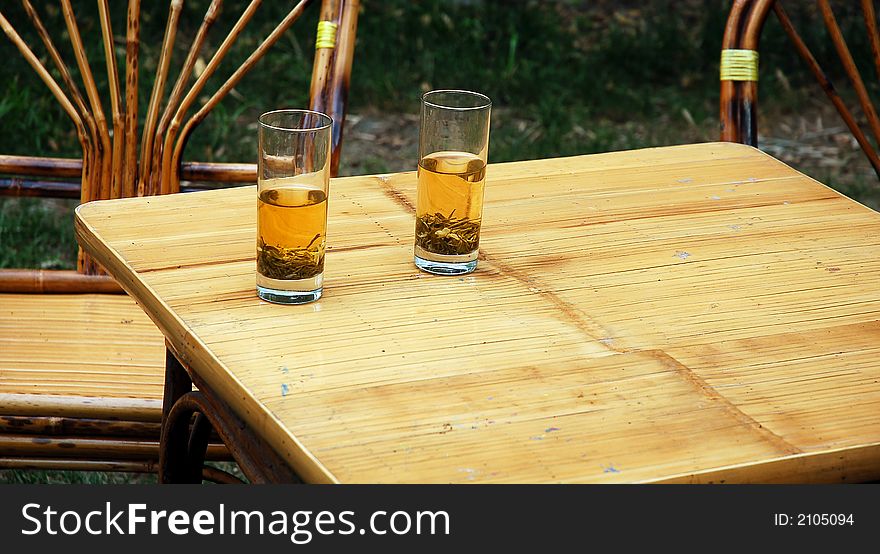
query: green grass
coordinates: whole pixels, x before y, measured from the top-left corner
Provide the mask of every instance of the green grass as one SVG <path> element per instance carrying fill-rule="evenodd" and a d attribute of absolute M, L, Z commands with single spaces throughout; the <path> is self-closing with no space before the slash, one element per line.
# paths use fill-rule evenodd
<path fill-rule="evenodd" d="M 34 198 L 0 198 L 0 268 L 14 268 L 69 269 L 75 267 L 76 255 L 74 244 L 72 210 L 74 202 L 61 200 L 45 201 Z"/>
<path fill-rule="evenodd" d="M 709 140 L 717 138 L 718 62 L 721 36 L 730 2 L 721 0 L 629 3 L 620 8 L 610 2 L 469 0 L 364 0 L 350 94 L 350 112 L 417 113 L 421 92 L 438 88 L 469 88 L 487 93 L 495 103 L 489 160 L 495 162 L 588 153 Z M 316 9 L 311 9 L 207 119 L 187 146 L 187 158 L 208 161 L 254 161 L 256 151 L 254 122 L 258 114 L 273 108 L 305 106 L 311 69 Z M 1 153 L 75 157 L 81 154 L 74 130 L 66 115 L 8 41 L 0 40 L 4 63 L 0 71 L 0 149 Z M 0 198 L 0 267 L 71 268 L 76 261 L 69 204 Z M 820 92 L 789 47 L 777 23 L 771 17 L 761 40 L 761 122 L 781 121 L 805 113 Z M 265 2 L 255 20 L 205 90 L 213 92 L 288 10 L 290 2 Z M 875 177 L 808 166 L 803 170 L 869 205 L 880 206 L 880 190 Z M 833 51 L 812 5 L 793 3 L 786 6 L 803 36 L 826 67 L 835 68 Z M 103 54 L 93 0 L 72 1 L 101 91 L 106 91 Z M 875 92 L 878 82 L 868 72 L 872 62 L 856 3 L 839 3 L 838 16 L 852 50 Z M 142 23 L 142 76 L 155 70 L 166 14 L 145 8 Z M 28 480 L 62 482 L 116 482 L 113 474 L 0 472 L 0 481 Z M 172 65 L 181 64 L 207 2 L 186 2 Z M 73 60 L 57 5 L 36 3 L 68 62 Z M 247 3 L 243 0 L 228 0 L 208 43 L 213 49 Z M 372 151 L 354 162 L 343 159 L 343 166 L 366 173 L 390 171 L 393 163 Z M 44 60 L 44 51 L 19 7 L 12 4 L 3 11 Z M 125 2 L 111 2 L 116 36 L 123 36 Z M 151 81 L 142 78 L 140 90 L 141 118 L 149 98 Z M 837 70 L 830 73 L 837 82 L 845 81 Z"/>

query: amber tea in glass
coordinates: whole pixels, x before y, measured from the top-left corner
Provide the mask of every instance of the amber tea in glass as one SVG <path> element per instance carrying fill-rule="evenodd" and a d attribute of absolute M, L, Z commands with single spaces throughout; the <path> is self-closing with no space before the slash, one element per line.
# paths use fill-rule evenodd
<path fill-rule="evenodd" d="M 280 110 L 261 115 L 259 123 L 258 203 L 257 210 L 256 285 L 258 296 L 267 301 L 285 304 L 299 304 L 316 300 L 322 296 L 329 183 L 330 143 L 330 118 L 324 114 L 302 110 Z"/>
<path fill-rule="evenodd" d="M 423 97 L 421 118 L 414 258 L 415 265 L 420 269 L 434 274 L 457 275 L 474 271 L 477 265 L 485 181 L 491 101 L 484 95 L 467 91 L 441 90 L 427 93 Z"/>

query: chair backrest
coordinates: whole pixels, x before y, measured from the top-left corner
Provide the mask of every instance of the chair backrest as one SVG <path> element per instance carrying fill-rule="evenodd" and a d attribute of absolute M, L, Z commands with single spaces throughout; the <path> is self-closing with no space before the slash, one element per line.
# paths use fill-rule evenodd
<path fill-rule="evenodd" d="M 223 0 L 211 0 L 170 93 L 166 96 L 170 64 L 184 0 L 171 0 L 158 64 L 142 129 L 138 129 L 139 100 L 138 95 L 141 0 L 128 0 L 125 39 L 125 68 L 118 70 L 108 0 L 97 0 L 109 89 L 109 110 L 105 112 L 70 0 L 61 0 L 61 9 L 85 92 L 84 97 L 30 0 L 20 1 L 63 82 L 59 84 L 0 10 L 0 26 L 48 88 L 74 124 L 83 153 L 82 160 L 21 156 L 0 156 L 0 173 L 17 177 L 0 181 L 0 194 L 67 196 L 78 195 L 81 201 L 174 193 L 181 190 L 181 179 L 214 182 L 239 183 L 256 181 L 255 164 L 182 162 L 183 149 L 194 130 L 315 0 L 300 0 L 234 72 L 193 114 L 189 115 L 208 82 L 260 6 L 262 0 L 251 0 L 192 85 L 190 80 L 208 34 L 222 7 Z M 310 108 L 329 114 L 333 118 L 332 175 L 337 173 L 360 0 L 322 0 L 321 4 L 310 92 Z M 82 274 L 97 275 L 101 269 L 80 250 L 77 269 Z M 29 179 L 21 177 L 79 177 L 79 184 Z M 0 290 L 11 290 L 5 285 L 0 274 Z"/>
<path fill-rule="evenodd" d="M 793 46 L 838 112 L 880 178 L 880 159 L 877 152 L 836 90 L 833 84 L 795 28 L 783 7 L 781 0 L 735 0 L 728 18 L 722 43 L 721 62 L 721 99 L 720 106 L 721 140 L 741 143 L 757 146 L 757 107 L 758 45 L 763 26 L 770 12 L 774 13 Z M 861 110 L 876 141 L 880 144 L 880 120 L 836 19 L 829 0 L 817 0 L 825 25 L 849 82 L 858 99 Z M 880 77 L 880 36 L 872 0 L 861 0 L 861 7 L 877 73 Z"/>

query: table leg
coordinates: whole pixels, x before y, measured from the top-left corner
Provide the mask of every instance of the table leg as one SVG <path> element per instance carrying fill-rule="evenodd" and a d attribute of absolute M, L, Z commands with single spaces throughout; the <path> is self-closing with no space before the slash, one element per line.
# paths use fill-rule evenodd
<path fill-rule="evenodd" d="M 180 399 L 192 391 L 192 382 L 188 373 L 168 346 L 166 341 L 166 355 L 165 384 L 163 402 L 162 429 L 160 440 L 159 483 L 201 483 L 201 474 L 197 478 L 187 469 L 189 421 L 178 418 L 173 409 Z"/>
<path fill-rule="evenodd" d="M 208 385 L 182 365 L 169 346 L 167 350 L 165 390 L 163 405 L 163 422 L 160 450 L 159 482 L 164 483 L 200 483 L 202 479 L 202 466 L 211 428 L 216 432 L 251 483 L 283 482 L 292 483 L 302 482 L 282 457 L 216 396 Z M 194 414 L 198 414 L 191 428 L 190 424 Z M 197 391 L 192 390 L 193 382 L 198 387 Z"/>

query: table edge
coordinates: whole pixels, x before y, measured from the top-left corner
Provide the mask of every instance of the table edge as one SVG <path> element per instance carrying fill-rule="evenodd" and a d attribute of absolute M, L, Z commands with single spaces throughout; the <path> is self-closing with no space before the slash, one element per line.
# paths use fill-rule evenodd
<path fill-rule="evenodd" d="M 196 371 L 207 366 L 207 372 L 212 372 L 210 365 L 216 364 L 214 371 L 223 371 L 235 382 L 240 393 L 248 398 L 248 403 L 259 412 L 262 417 L 274 421 L 290 443 L 282 451 L 265 433 L 260 433 L 280 454 L 303 480 L 318 483 L 339 483 L 338 479 L 311 453 L 269 409 L 251 394 L 225 366 L 222 362 L 212 355 L 206 345 L 148 285 L 137 277 L 137 273 L 122 257 L 118 251 L 98 239 L 94 229 L 77 208 L 74 219 L 75 236 L 81 247 L 95 257 L 128 294 L 134 299 L 172 345 L 176 353 L 182 357 L 182 361 Z M 259 417 L 255 414 L 238 414 L 252 427 L 260 429 Z M 146 310 L 143 306 L 149 306 L 152 310 Z M 209 380 L 201 373 L 203 380 Z M 162 319 L 158 314 L 167 316 Z M 199 354 L 203 352 L 204 360 Z"/>

